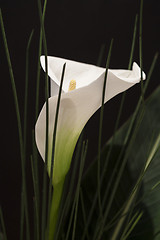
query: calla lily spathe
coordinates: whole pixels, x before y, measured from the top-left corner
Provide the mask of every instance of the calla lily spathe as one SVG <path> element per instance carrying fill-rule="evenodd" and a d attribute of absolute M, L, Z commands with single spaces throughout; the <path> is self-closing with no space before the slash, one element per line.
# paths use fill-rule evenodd
<path fill-rule="evenodd" d="M 49 105 L 49 148 L 48 152 L 49 170 L 50 168 L 52 147 L 52 140 L 57 102 L 58 94 L 63 65 L 66 63 L 66 67 L 62 90 L 58 119 L 57 131 L 55 147 L 53 174 L 53 186 L 64 180 L 65 176 L 69 169 L 74 149 L 80 134 L 85 125 L 91 116 L 100 108 L 102 100 L 102 95 L 105 72 L 105 68 L 95 66 L 55 57 L 48 57 L 48 74 L 51 80 L 51 96 L 48 101 Z M 139 67 L 135 62 L 133 65 L 132 70 L 108 70 L 107 80 L 105 94 L 105 103 L 113 97 L 140 82 L 141 75 Z M 46 104 L 44 104 L 37 121 L 35 129 L 37 147 L 44 161 L 45 159 L 45 145 L 46 123 Z M 69 84 L 72 79 L 76 80 L 76 89 L 68 92 Z M 45 57 L 43 56 L 40 58 L 42 67 L 45 72 Z M 143 79 L 145 79 L 145 75 L 143 72 Z"/>

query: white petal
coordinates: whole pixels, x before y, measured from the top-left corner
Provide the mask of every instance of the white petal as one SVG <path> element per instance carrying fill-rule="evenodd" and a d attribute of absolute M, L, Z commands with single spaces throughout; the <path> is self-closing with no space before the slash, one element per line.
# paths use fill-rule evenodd
<path fill-rule="evenodd" d="M 50 96 L 54 96 L 58 95 L 59 91 L 59 86 L 56 82 L 51 79 L 50 84 Z M 64 92 L 63 89 L 62 92 Z"/>
<path fill-rule="evenodd" d="M 77 62 L 65 59 L 54 57 L 47 57 L 48 65 L 48 74 L 52 81 L 54 81 L 60 87 L 60 83 L 62 71 L 64 63 L 66 63 L 66 68 L 65 73 L 63 86 L 62 88 L 64 92 L 68 92 L 69 84 L 72 79 L 76 80 L 76 87 L 77 89 L 88 85 L 97 79 L 105 70 L 104 68 L 94 66 L 94 65 L 82 63 Z M 41 55 L 40 61 L 41 59 L 41 64 L 44 71 L 45 71 L 45 57 Z M 53 93 L 53 91 L 51 88 L 51 93 Z"/>
<path fill-rule="evenodd" d="M 141 71 L 138 65 L 136 65 L 138 64 L 134 62 L 133 65 L 132 70 L 110 70 L 111 72 L 119 78 L 124 81 L 135 83 L 139 82 L 139 81 L 141 77 Z M 146 77 L 145 73 L 143 71 L 143 79 L 147 78 Z"/>
<path fill-rule="evenodd" d="M 67 93 L 63 93 L 61 97 L 61 101 L 60 105 L 58 123 L 56 145 L 56 149 L 54 167 L 54 181 L 56 182 L 60 181 L 60 178 L 58 168 L 63 166 L 63 176 L 67 173 L 69 166 L 67 162 L 68 156 L 70 156 L 70 162 L 71 160 L 75 145 L 80 134 L 84 126 L 92 115 L 94 114 L 101 105 L 102 98 L 102 94 L 104 79 L 105 72 L 104 72 L 94 81 L 93 81 L 88 85 Z M 119 70 L 109 70 L 108 72 L 105 97 L 105 102 L 106 102 L 116 95 L 126 90 L 132 86 L 140 81 L 140 70 L 137 64 L 133 64 L 133 71 Z M 36 126 L 36 140 L 39 151 L 43 159 L 45 159 L 45 124 L 46 114 L 45 105 L 44 105 L 37 121 Z M 49 98 L 49 141 L 51 142 L 53 132 L 55 116 L 57 100 L 57 96 Z"/>
<path fill-rule="evenodd" d="M 56 184 L 62 180 L 66 174 L 69 168 L 74 149 L 79 136 L 80 132 L 76 125 L 78 121 L 75 121 L 77 114 L 76 107 L 71 99 L 62 97 L 60 105 L 56 139 L 55 151 L 54 160 L 53 179 L 53 183 Z M 44 160 L 45 158 L 45 146 L 46 124 L 46 103 L 43 107 L 36 124 L 35 132 L 36 134 L 36 140 L 37 146 L 41 155 Z M 50 169 L 51 158 L 52 146 L 52 141 L 54 125 L 55 120 L 55 116 L 57 101 L 57 97 L 51 97 L 49 100 L 49 147 L 48 152 L 49 160 L 48 158 L 49 164 L 49 171 Z M 72 118 L 73 112 L 74 116 Z"/>

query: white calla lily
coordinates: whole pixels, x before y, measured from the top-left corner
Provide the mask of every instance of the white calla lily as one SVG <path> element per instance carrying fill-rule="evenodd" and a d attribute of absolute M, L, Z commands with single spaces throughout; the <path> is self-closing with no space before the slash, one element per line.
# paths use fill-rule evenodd
<path fill-rule="evenodd" d="M 85 125 L 91 116 L 100 108 L 102 100 L 102 95 L 105 72 L 105 68 L 95 66 L 55 57 L 48 57 L 48 74 L 51 79 L 51 96 L 48 101 L 49 105 L 49 160 L 49 170 L 51 165 L 52 140 L 57 102 L 58 94 L 62 70 L 64 63 L 66 63 L 66 67 L 62 90 L 59 112 L 56 138 L 54 159 L 53 176 L 53 186 L 64 180 L 65 176 L 69 169 L 74 149 L 80 134 Z M 108 70 L 104 102 L 106 102 L 116 95 L 128 89 L 137 83 L 139 83 L 141 78 L 141 72 L 139 67 L 135 62 L 133 65 L 132 70 Z M 44 161 L 45 159 L 45 146 L 46 124 L 46 103 L 42 109 L 38 118 L 35 129 L 37 147 Z M 69 85 L 71 80 L 76 80 L 76 89 L 72 91 L 69 91 Z M 41 64 L 45 72 L 45 57 L 41 56 Z M 143 72 L 143 79 L 145 79 L 145 75 Z"/>

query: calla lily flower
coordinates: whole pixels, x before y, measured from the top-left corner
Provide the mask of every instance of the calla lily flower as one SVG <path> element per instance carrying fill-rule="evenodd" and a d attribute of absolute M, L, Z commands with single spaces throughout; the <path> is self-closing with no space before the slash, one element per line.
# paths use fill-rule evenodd
<path fill-rule="evenodd" d="M 103 86 L 105 74 L 105 68 L 98 67 L 93 65 L 81 63 L 65 59 L 54 57 L 47 57 L 48 65 L 48 74 L 51 80 L 51 96 L 48 101 L 49 107 L 49 130 L 48 135 L 49 139 L 48 160 L 48 170 L 50 170 L 51 163 L 52 141 L 54 126 L 57 102 L 59 88 L 62 70 L 64 63 L 66 63 L 66 67 L 62 90 L 58 119 L 56 138 L 54 159 L 53 176 L 53 186 L 54 186 L 63 181 L 69 169 L 73 153 L 78 139 L 82 130 L 87 122 L 96 111 L 101 107 Z M 139 66 L 135 63 L 133 63 L 132 70 L 114 70 L 110 69 L 108 70 L 104 101 L 105 103 L 118 94 L 128 89 L 137 83 L 139 83 L 141 78 L 141 72 Z M 44 161 L 45 160 L 46 112 L 46 104 L 44 104 L 37 121 L 35 129 L 37 147 Z M 45 57 L 43 55 L 40 59 L 42 67 L 45 72 Z M 145 75 L 143 72 L 143 80 L 145 79 Z"/>

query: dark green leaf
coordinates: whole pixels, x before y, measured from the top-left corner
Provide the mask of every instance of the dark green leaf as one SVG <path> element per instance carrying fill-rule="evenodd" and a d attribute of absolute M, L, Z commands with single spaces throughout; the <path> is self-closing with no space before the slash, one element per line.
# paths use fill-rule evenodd
<path fill-rule="evenodd" d="M 114 140 L 114 145 L 113 145 L 105 175 L 101 185 L 101 190 L 102 202 L 107 188 L 107 197 L 104 202 L 103 213 L 104 213 L 110 198 L 115 181 L 122 163 L 127 156 L 127 162 L 111 205 L 107 219 L 100 219 L 98 214 L 97 199 L 97 188 L 96 175 L 97 161 L 94 162 L 85 176 L 82 187 L 83 197 L 85 200 L 83 208 L 87 217 L 89 216 L 93 202 L 95 201 L 93 213 L 88 226 L 81 221 L 79 224 L 79 228 L 82 232 L 86 231 L 92 239 L 92 237 L 96 231 L 98 232 L 102 222 L 105 220 L 105 226 L 103 230 L 103 235 L 104 239 L 111 239 L 112 234 L 115 230 L 118 223 L 123 216 L 124 210 L 127 205 L 127 201 L 137 182 L 138 178 L 143 175 L 142 182 L 140 178 L 138 191 L 136 189 L 137 195 L 125 216 L 125 220 L 122 225 L 118 235 L 118 240 L 122 236 L 123 231 L 137 210 L 143 213 L 140 219 L 128 238 L 126 239 L 132 239 L 136 240 L 143 239 L 147 240 L 159 239 L 160 235 L 160 185 L 158 184 L 160 181 L 160 153 L 159 142 L 157 143 L 152 160 L 146 172 L 144 174 L 145 165 L 154 147 L 160 132 L 160 87 L 156 89 L 156 90 L 146 102 L 143 110 L 142 108 L 143 115 L 140 113 L 140 118 L 137 116 L 138 125 L 135 121 L 135 126 L 128 142 L 124 146 L 124 141 L 131 119 L 126 122 L 116 134 Z M 105 164 L 106 157 L 112 142 L 112 138 L 105 146 L 101 154 L 101 163 L 102 171 Z M 121 153 L 121 149 L 124 149 L 119 165 L 117 161 Z M 111 181 L 113 172 L 116 173 L 112 182 Z"/>

